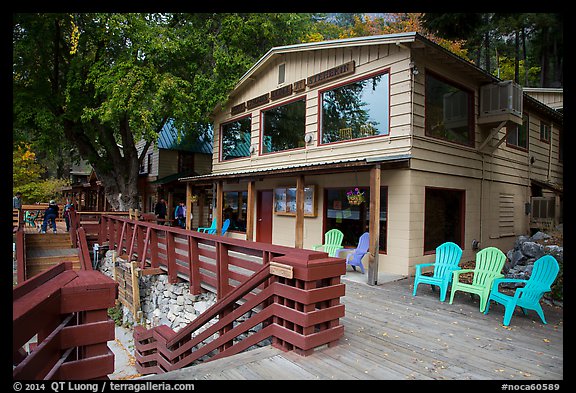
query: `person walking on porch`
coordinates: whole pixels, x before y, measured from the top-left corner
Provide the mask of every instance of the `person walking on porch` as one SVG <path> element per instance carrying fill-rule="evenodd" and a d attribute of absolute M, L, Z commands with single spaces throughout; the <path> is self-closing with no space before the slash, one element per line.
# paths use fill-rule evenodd
<path fill-rule="evenodd" d="M 186 207 L 183 201 L 181 201 L 175 210 L 175 218 L 177 221 L 178 226 L 182 228 L 186 228 Z"/>

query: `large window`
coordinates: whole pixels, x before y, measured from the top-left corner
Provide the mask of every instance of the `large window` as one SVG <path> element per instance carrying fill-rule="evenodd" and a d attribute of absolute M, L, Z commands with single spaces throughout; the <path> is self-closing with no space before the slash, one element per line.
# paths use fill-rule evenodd
<path fill-rule="evenodd" d="M 523 121 L 522 125 L 514 124 L 507 127 L 507 134 L 506 141 L 507 145 L 520 148 L 524 150 L 528 150 L 528 140 L 529 120 L 527 114 L 523 114 Z"/>
<path fill-rule="evenodd" d="M 326 231 L 332 229 L 338 229 L 344 233 L 343 246 L 355 248 L 358 244 L 359 239 L 362 234 L 369 231 L 370 209 L 370 193 L 369 188 L 360 188 L 366 198 L 365 202 L 358 206 L 349 204 L 347 198 L 346 193 L 351 187 L 346 188 L 330 188 L 326 189 L 324 209 Z M 379 241 L 380 251 L 386 252 L 387 248 L 387 208 L 388 204 L 387 191 L 387 187 L 381 187 L 380 210 L 380 237 Z"/>
<path fill-rule="evenodd" d="M 322 103 L 322 114 L 321 139 L 322 143 L 328 143 L 380 135 L 387 135 L 389 131 L 389 74 L 385 73 L 351 83 L 323 92 L 321 97 Z"/>
<path fill-rule="evenodd" d="M 271 108 L 262 112 L 263 124 L 263 129 L 262 152 L 267 153 L 287 150 L 305 146 L 305 99 L 299 99 L 299 100 Z"/>
<path fill-rule="evenodd" d="M 456 243 L 463 248 L 464 230 L 464 208 L 465 192 L 461 190 L 444 189 L 427 187 L 425 191 L 425 205 L 424 252 L 434 252 L 436 247 L 443 243 L 448 241 Z"/>
<path fill-rule="evenodd" d="M 227 160 L 250 156 L 250 145 L 251 123 L 251 117 L 245 117 L 240 119 L 223 124 L 221 128 L 221 160 Z"/>
<path fill-rule="evenodd" d="M 472 93 L 436 77 L 428 72 L 426 75 L 425 98 L 425 125 L 426 135 L 437 138 L 466 145 L 473 146 L 474 141 L 473 136 L 473 97 Z"/>
<path fill-rule="evenodd" d="M 230 218 L 230 223 L 229 230 L 233 230 L 242 232 L 246 231 L 247 198 L 247 191 L 233 191 L 229 192 L 223 192 L 223 221 Z"/>

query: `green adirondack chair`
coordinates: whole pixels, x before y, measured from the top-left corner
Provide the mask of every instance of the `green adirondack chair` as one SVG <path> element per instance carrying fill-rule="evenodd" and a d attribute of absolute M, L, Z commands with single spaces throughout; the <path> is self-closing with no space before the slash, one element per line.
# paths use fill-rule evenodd
<path fill-rule="evenodd" d="M 477 253 L 475 267 L 474 269 L 462 269 L 453 272 L 453 279 L 449 304 L 453 303 L 454 294 L 458 291 L 468 292 L 472 294 L 477 294 L 480 298 L 480 311 L 484 312 L 494 278 L 503 278 L 504 276 L 501 272 L 505 262 L 506 256 L 502 251 L 495 247 L 487 247 Z M 472 283 L 470 284 L 460 282 L 460 274 L 473 272 Z"/>
<path fill-rule="evenodd" d="M 505 311 L 503 321 L 503 326 L 508 326 L 516 308 L 516 306 L 520 307 L 526 316 L 526 309 L 535 310 L 545 325 L 547 323 L 545 319 L 543 310 L 540 304 L 540 301 L 544 293 L 551 291 L 551 286 L 557 277 L 559 270 L 559 266 L 557 261 L 552 255 L 545 255 L 537 260 L 534 264 L 529 280 L 519 279 L 508 279 L 504 278 L 496 279 L 493 282 L 490 294 L 484 314 L 488 313 L 491 299 L 492 300 L 505 306 Z M 524 283 L 523 287 L 516 288 L 513 297 L 498 291 L 498 286 L 502 283 Z"/>
<path fill-rule="evenodd" d="M 461 259 L 463 250 L 456 244 L 452 242 L 446 242 L 436 247 L 436 257 L 434 263 L 428 263 L 418 264 L 415 266 L 416 270 L 414 280 L 413 296 L 416 296 L 417 288 L 419 284 L 430 284 L 432 288 L 437 285 L 440 289 L 440 301 L 444 302 L 446 298 L 448 287 L 451 283 L 453 278 L 453 271 L 462 269 L 458 265 Z M 429 266 L 433 266 L 433 272 L 432 276 L 423 275 L 422 268 Z"/>
<path fill-rule="evenodd" d="M 315 250 L 322 248 L 326 252 L 327 252 L 330 257 L 335 257 L 338 250 L 342 248 L 342 243 L 344 235 L 340 230 L 336 229 L 331 229 L 325 233 L 324 238 L 324 244 L 314 245 L 313 248 Z"/>

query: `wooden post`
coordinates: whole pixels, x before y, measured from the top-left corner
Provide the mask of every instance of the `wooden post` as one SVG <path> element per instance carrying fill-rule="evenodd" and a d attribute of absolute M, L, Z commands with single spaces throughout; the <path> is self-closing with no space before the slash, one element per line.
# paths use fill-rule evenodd
<path fill-rule="evenodd" d="M 216 206 L 217 229 L 216 234 L 221 235 L 221 231 L 223 222 L 223 198 L 224 200 L 223 193 L 223 182 L 224 181 L 220 180 L 217 183 L 217 202 Z"/>
<path fill-rule="evenodd" d="M 189 181 L 186 185 L 186 211 L 185 224 L 186 222 L 185 228 L 188 230 L 192 229 L 191 228 L 191 219 L 192 211 L 191 213 L 192 205 L 191 199 L 192 197 L 192 185 Z"/>
<path fill-rule="evenodd" d="M 370 244 L 369 250 L 368 285 L 376 285 L 378 278 L 378 260 L 379 254 L 380 220 L 381 169 L 379 163 L 370 170 L 370 217 L 369 222 Z"/>
<path fill-rule="evenodd" d="M 255 181 L 251 180 L 248 184 L 247 201 L 246 234 L 246 241 L 253 241 L 254 235 L 254 224 L 255 202 Z"/>
<path fill-rule="evenodd" d="M 298 175 L 297 179 L 296 190 L 296 209 L 295 232 L 295 248 L 303 248 L 303 244 L 304 210 L 304 181 L 305 183 L 304 175 Z"/>

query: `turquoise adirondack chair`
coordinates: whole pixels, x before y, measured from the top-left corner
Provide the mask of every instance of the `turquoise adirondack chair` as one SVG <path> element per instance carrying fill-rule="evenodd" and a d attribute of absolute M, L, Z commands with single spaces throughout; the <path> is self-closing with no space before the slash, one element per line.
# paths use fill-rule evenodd
<path fill-rule="evenodd" d="M 492 284 L 494 279 L 505 277 L 501 272 L 505 262 L 506 256 L 502 251 L 495 247 L 487 247 L 477 253 L 475 263 L 474 269 L 462 269 L 453 271 L 453 279 L 450 300 L 451 305 L 453 301 L 454 295 L 457 291 L 461 291 L 479 295 L 480 299 L 480 311 L 484 312 Z M 470 284 L 460 282 L 460 274 L 473 272 L 472 283 Z"/>
<path fill-rule="evenodd" d="M 224 235 L 228 229 L 230 225 L 230 219 L 226 219 L 223 224 L 222 228 L 221 235 Z"/>
<path fill-rule="evenodd" d="M 352 250 L 343 248 L 336 250 L 335 255 L 339 255 L 340 251 L 347 251 L 349 252 L 346 258 L 346 264 L 351 265 L 354 271 L 356 271 L 356 266 L 360 267 L 362 273 L 364 274 L 365 270 L 362 263 L 362 259 L 364 255 L 368 253 L 370 237 L 369 239 L 369 234 L 370 233 L 366 232 L 359 238 L 359 242 L 356 249 Z"/>
<path fill-rule="evenodd" d="M 342 243 L 344 235 L 340 230 L 336 229 L 331 229 L 325 233 L 324 238 L 324 244 L 314 245 L 313 248 L 315 250 L 322 248 L 326 252 L 327 252 L 330 257 L 335 257 L 338 250 L 342 248 Z"/>
<path fill-rule="evenodd" d="M 535 310 L 545 325 L 547 323 L 545 319 L 543 310 L 540 304 L 540 301 L 544 293 L 551 291 L 551 286 L 557 277 L 559 270 L 559 266 L 557 261 L 552 255 L 545 255 L 537 260 L 534 264 L 532 272 L 528 280 L 520 279 L 510 279 L 502 278 L 494 280 L 484 314 L 488 313 L 491 299 L 492 300 L 505 306 L 505 311 L 503 321 L 503 326 L 508 326 L 515 310 L 516 306 L 520 307 L 526 316 L 526 309 Z M 523 287 L 516 288 L 513 297 L 498 291 L 498 286 L 502 283 L 524 283 Z"/>
<path fill-rule="evenodd" d="M 32 227 L 36 227 L 36 223 L 35 221 L 38 217 L 40 213 L 40 211 L 36 211 L 32 212 L 33 211 L 26 211 L 24 217 L 24 223 L 29 225 Z"/>
<path fill-rule="evenodd" d="M 415 266 L 416 270 L 414 280 L 413 296 L 416 296 L 418 284 L 430 284 L 433 290 L 435 285 L 440 288 L 440 301 L 444 302 L 446 298 L 448 287 L 451 283 L 453 278 L 453 271 L 462 269 L 458 265 L 461 259 L 463 250 L 456 244 L 452 242 L 446 242 L 436 247 L 436 255 L 434 263 L 422 263 Z M 433 266 L 432 276 L 424 275 L 421 268 Z"/>
<path fill-rule="evenodd" d="M 215 217 L 212 221 L 211 226 L 209 227 L 199 227 L 198 230 L 200 232 L 214 234 L 216 231 L 217 220 Z"/>

